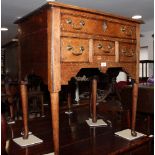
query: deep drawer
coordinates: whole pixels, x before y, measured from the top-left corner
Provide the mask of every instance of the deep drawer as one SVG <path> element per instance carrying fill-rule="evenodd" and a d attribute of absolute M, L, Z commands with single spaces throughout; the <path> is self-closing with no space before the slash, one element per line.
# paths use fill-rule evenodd
<path fill-rule="evenodd" d="M 120 41 L 119 50 L 120 58 L 120 62 L 136 62 L 136 44 L 125 43 L 121 43 Z"/>
<path fill-rule="evenodd" d="M 108 56 L 114 56 L 115 54 L 115 42 L 114 41 L 100 40 L 95 40 L 94 43 L 94 55 L 97 56 L 105 56 L 103 55 Z"/>
<path fill-rule="evenodd" d="M 84 39 L 72 38 L 62 37 L 61 40 L 61 58 L 62 62 L 88 62 L 89 60 L 89 43 L 88 39 Z"/>

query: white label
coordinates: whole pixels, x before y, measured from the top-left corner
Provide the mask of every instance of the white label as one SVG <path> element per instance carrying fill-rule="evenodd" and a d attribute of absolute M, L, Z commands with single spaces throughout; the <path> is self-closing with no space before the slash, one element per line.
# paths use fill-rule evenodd
<path fill-rule="evenodd" d="M 106 65 L 107 67 L 106 62 L 101 62 L 101 67 L 106 67 Z"/>

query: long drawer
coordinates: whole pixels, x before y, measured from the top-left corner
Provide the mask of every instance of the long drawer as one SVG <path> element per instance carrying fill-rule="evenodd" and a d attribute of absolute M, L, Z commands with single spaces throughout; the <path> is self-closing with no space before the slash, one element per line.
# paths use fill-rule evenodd
<path fill-rule="evenodd" d="M 91 17 L 91 13 L 89 16 L 83 16 L 76 14 L 62 14 L 61 17 L 61 31 L 76 33 L 82 33 L 96 35 L 100 35 L 113 37 L 124 38 L 128 38 L 135 39 L 136 37 L 136 30 L 135 26 L 129 24 L 129 25 L 124 23 L 119 20 L 116 22 L 115 20 L 103 16 L 102 18 L 97 18 Z"/>

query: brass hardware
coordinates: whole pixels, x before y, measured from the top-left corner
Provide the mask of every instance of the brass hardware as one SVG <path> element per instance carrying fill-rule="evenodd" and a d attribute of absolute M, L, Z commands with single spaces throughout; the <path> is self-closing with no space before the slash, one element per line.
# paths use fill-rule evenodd
<path fill-rule="evenodd" d="M 68 18 L 66 21 L 67 24 L 72 24 L 72 25 L 73 29 L 77 30 L 81 30 L 85 24 L 86 23 L 82 20 L 80 21 L 79 26 L 74 24 L 75 23 L 72 23 L 72 19 Z"/>
<path fill-rule="evenodd" d="M 72 50 L 74 48 L 72 46 L 68 45 L 67 48 L 68 51 Z"/>
<path fill-rule="evenodd" d="M 84 26 L 85 24 L 86 23 L 82 20 L 81 22 L 80 20 L 80 25 Z"/>
<path fill-rule="evenodd" d="M 98 46 L 98 49 L 100 49 L 104 46 L 102 44 L 98 44 L 97 48 Z"/>
<path fill-rule="evenodd" d="M 80 46 L 80 51 L 79 52 L 73 51 L 73 47 L 70 45 L 68 45 L 67 48 L 68 51 L 71 51 L 72 49 L 72 54 L 76 56 L 81 55 L 83 52 L 85 50 L 83 46 Z"/>
<path fill-rule="evenodd" d="M 124 50 L 123 48 L 122 51 L 123 55 L 127 57 L 131 57 L 135 55 L 134 54 L 133 50 L 129 51 L 126 49 Z"/>
<path fill-rule="evenodd" d="M 125 54 L 127 57 L 131 57 L 134 56 L 133 48 L 132 50 L 131 48 L 130 52 L 129 52 Z"/>
<path fill-rule="evenodd" d="M 108 46 L 108 49 L 112 49 L 113 47 L 112 43 L 111 42 Z"/>
<path fill-rule="evenodd" d="M 73 29 L 77 30 L 81 30 L 85 24 L 85 23 L 82 19 L 79 24 L 79 26 L 74 24 L 72 24 Z"/>
<path fill-rule="evenodd" d="M 125 56 L 127 57 L 131 57 L 135 54 L 133 53 L 126 53 Z"/>
<path fill-rule="evenodd" d="M 84 51 L 84 47 L 82 46 L 81 45 L 80 50 L 79 52 L 73 51 L 72 52 L 73 55 L 77 56 L 82 55 L 83 51 Z"/>
<path fill-rule="evenodd" d="M 104 53 L 110 53 L 110 51 L 104 51 Z"/>
<path fill-rule="evenodd" d="M 71 53 L 76 56 L 78 56 L 82 54 L 84 52 L 82 51 L 78 52 L 74 51 Z"/>
<path fill-rule="evenodd" d="M 82 45 L 80 48 L 80 51 L 84 51 L 84 47 Z"/>
<path fill-rule="evenodd" d="M 133 31 L 133 27 L 131 27 L 121 26 L 120 30 L 122 30 L 120 31 L 124 33 L 128 36 L 132 36 Z"/>
<path fill-rule="evenodd" d="M 103 21 L 103 23 L 102 27 L 104 32 L 106 31 L 108 26 L 107 27 L 107 22 L 105 21 Z"/>
<path fill-rule="evenodd" d="M 125 26 L 121 26 L 120 30 L 123 32 L 127 31 L 126 30 Z"/>
<path fill-rule="evenodd" d="M 73 26 L 73 29 L 77 30 L 81 30 L 83 26 L 81 26 L 79 27 L 73 24 L 72 28 Z"/>
<path fill-rule="evenodd" d="M 71 24 L 72 22 L 72 21 L 69 17 L 66 21 L 67 24 Z"/>

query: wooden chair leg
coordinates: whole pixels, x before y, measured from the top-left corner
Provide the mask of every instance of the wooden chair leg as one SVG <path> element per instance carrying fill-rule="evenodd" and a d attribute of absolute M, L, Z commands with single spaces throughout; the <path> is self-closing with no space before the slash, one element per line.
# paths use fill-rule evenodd
<path fill-rule="evenodd" d="M 28 96 L 26 83 L 23 81 L 22 81 L 20 85 L 21 98 L 22 104 L 23 118 L 24 128 L 24 132 L 23 139 L 27 139 L 28 137 L 28 131 L 29 133 L 28 124 Z"/>
<path fill-rule="evenodd" d="M 97 122 L 96 112 L 96 108 L 97 94 L 97 79 L 95 78 L 93 78 L 92 83 L 92 122 L 95 123 Z"/>
<path fill-rule="evenodd" d="M 132 117 L 131 132 L 132 137 L 133 136 L 137 136 L 137 133 L 135 131 L 136 117 L 137 106 L 138 92 L 138 85 L 139 84 L 135 83 L 133 85 L 133 92 L 132 96 L 133 94 L 132 99 Z"/>

